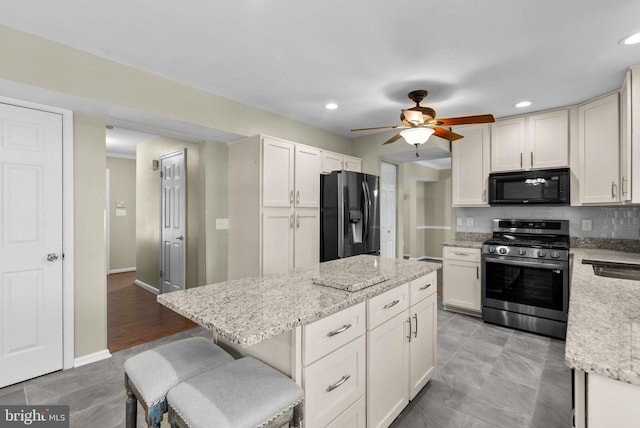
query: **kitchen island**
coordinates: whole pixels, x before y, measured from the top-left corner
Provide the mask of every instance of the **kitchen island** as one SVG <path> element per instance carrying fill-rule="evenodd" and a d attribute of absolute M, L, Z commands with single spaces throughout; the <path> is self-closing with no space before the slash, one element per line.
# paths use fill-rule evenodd
<path fill-rule="evenodd" d="M 640 400 L 640 281 L 599 276 L 595 275 L 591 264 L 582 264 L 583 260 L 622 263 L 640 266 L 640 254 L 607 250 L 575 249 L 571 283 L 571 291 L 565 353 L 565 363 L 574 370 L 576 427 L 610 427 L 614 420 L 617 427 L 637 426 L 640 416 L 640 410 L 637 405 Z"/>
<path fill-rule="evenodd" d="M 362 255 L 318 264 L 309 268 L 295 269 L 284 273 L 229 281 L 157 296 L 158 302 L 212 331 L 219 342 L 232 348 L 239 354 L 255 356 L 292 377 L 305 389 L 304 425 L 309 428 L 329 426 L 349 421 L 358 426 L 388 425 L 433 375 L 436 367 L 436 274 L 439 264 Z M 365 405 L 368 401 L 367 414 L 365 419 Z"/>

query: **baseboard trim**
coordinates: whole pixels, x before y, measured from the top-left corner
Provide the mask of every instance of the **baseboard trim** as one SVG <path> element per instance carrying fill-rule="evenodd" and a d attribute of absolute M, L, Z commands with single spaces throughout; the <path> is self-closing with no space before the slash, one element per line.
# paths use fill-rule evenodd
<path fill-rule="evenodd" d="M 136 271 L 136 267 L 129 267 L 129 268 L 111 269 L 109 270 L 109 274 L 122 273 Z"/>
<path fill-rule="evenodd" d="M 134 282 L 134 283 L 142 288 L 155 294 L 158 294 L 159 292 L 160 291 L 156 288 L 144 282 L 137 279 Z"/>
<path fill-rule="evenodd" d="M 79 367 L 88 364 L 103 360 L 112 357 L 112 354 L 107 350 L 109 349 L 105 349 L 100 351 L 86 355 L 81 357 L 75 358 L 74 363 L 74 367 Z"/>

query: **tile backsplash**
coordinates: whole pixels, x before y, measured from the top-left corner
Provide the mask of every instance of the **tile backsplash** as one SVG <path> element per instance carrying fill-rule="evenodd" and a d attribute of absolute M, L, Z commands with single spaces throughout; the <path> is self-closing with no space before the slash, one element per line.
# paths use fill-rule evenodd
<path fill-rule="evenodd" d="M 457 232 L 491 233 L 491 219 L 496 218 L 533 219 L 565 219 L 570 221 L 570 236 L 578 238 L 604 238 L 640 240 L 640 207 L 585 207 L 581 206 L 575 207 L 568 206 L 562 207 L 506 206 L 501 207 L 469 208 L 456 208 L 456 215 L 457 224 L 455 228 Z M 471 223 L 474 226 L 466 226 Z"/>

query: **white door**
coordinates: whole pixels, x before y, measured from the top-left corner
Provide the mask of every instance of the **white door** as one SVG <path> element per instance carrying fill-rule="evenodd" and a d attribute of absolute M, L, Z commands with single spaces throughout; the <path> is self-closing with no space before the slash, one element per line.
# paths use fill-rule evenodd
<path fill-rule="evenodd" d="M 262 274 L 264 275 L 273 273 L 284 272 L 292 268 L 294 262 L 293 243 L 294 214 L 292 210 L 286 209 L 264 209 L 262 220 Z"/>
<path fill-rule="evenodd" d="M 263 206 L 268 207 L 291 207 L 294 202 L 294 192 L 293 188 L 294 172 L 294 144 L 284 141 L 267 138 L 263 138 L 263 163 L 262 190 Z"/>
<path fill-rule="evenodd" d="M 306 267 L 319 263 L 319 249 L 320 245 L 319 232 L 320 226 L 319 213 L 317 209 L 300 209 L 295 212 L 294 253 L 294 264 L 295 268 Z"/>
<path fill-rule="evenodd" d="M 185 289 L 186 239 L 186 149 L 160 156 L 161 186 L 161 234 L 160 267 L 161 293 Z"/>
<path fill-rule="evenodd" d="M 380 248 L 381 252 L 381 256 L 395 258 L 396 256 L 396 172 L 397 166 L 385 162 L 381 162 L 381 169 L 380 200 L 380 220 L 381 244 Z"/>
<path fill-rule="evenodd" d="M 437 354 L 436 350 L 437 330 L 437 299 L 435 293 L 411 307 L 412 338 L 410 344 L 409 391 L 409 399 L 413 400 L 417 394 L 426 384 L 432 377 L 436 369 L 436 362 Z"/>
<path fill-rule="evenodd" d="M 2 387 L 63 368 L 62 273 L 62 115 L 4 104 L 0 105 L 0 386 Z"/>
<path fill-rule="evenodd" d="M 304 146 L 295 146 L 295 207 L 319 207 L 320 175 L 320 151 L 315 149 Z"/>

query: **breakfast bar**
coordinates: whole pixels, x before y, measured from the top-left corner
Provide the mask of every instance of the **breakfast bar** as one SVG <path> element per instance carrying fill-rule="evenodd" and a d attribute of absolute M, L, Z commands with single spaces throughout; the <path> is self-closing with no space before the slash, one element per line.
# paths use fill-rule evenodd
<path fill-rule="evenodd" d="M 305 428 L 325 426 L 341 420 L 362 419 L 371 422 L 376 420 L 390 423 L 434 374 L 436 365 L 436 273 L 441 264 L 361 255 L 281 273 L 230 281 L 159 295 L 158 302 L 213 332 L 215 339 L 224 346 L 231 348 L 240 355 L 256 357 L 288 375 L 304 388 L 304 423 Z M 398 369 L 376 370 L 377 361 L 398 361 Z M 389 395 L 395 393 L 403 394 L 401 398 Z M 384 407 L 386 402 L 395 403 L 390 407 Z M 394 389 L 392 381 L 400 386 Z"/>

